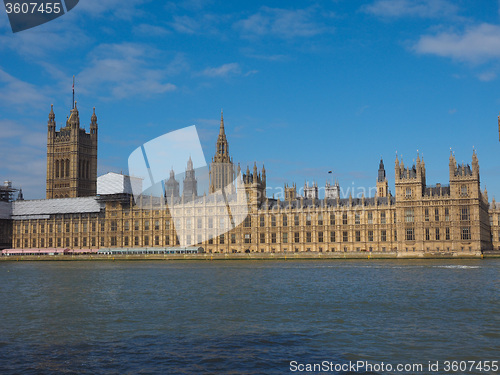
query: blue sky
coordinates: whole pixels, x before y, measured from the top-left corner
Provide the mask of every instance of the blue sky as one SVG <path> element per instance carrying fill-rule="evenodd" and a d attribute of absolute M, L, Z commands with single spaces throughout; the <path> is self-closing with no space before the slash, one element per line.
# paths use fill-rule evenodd
<path fill-rule="evenodd" d="M 168 132 L 194 124 L 198 127 L 207 162 L 215 151 L 221 107 L 224 115 L 231 156 L 244 167 L 256 161 L 267 168 L 269 195 L 286 182 L 302 186 L 307 179 L 323 187 L 331 169 L 344 189 L 350 186 L 367 187 L 375 185 L 380 156 L 384 157 L 390 188 L 394 192 L 394 162 L 397 151 L 407 165 L 421 152 L 427 165 L 427 184 L 448 183 L 448 159 L 451 147 L 458 161 L 470 164 L 473 146 L 477 150 L 481 171 L 481 185 L 487 187 L 490 198 L 500 199 L 500 167 L 497 117 L 500 110 L 500 13 L 497 1 L 395 0 L 347 1 L 211 1 L 191 0 L 175 2 L 132 0 L 84 0 L 67 15 L 38 27 L 12 35 L 5 12 L 0 12 L 0 177 L 22 187 L 26 198 L 33 199 L 45 196 L 46 126 L 50 106 L 53 102 L 58 127 L 63 125 L 71 107 L 72 76 L 76 75 L 76 96 L 82 124 L 87 130 L 94 105 L 99 125 L 98 173 L 127 171 L 128 155 L 144 142 Z"/>

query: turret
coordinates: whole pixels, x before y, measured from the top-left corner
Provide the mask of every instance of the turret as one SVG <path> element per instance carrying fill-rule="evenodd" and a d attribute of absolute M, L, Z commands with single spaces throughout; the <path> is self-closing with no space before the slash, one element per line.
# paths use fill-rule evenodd
<path fill-rule="evenodd" d="M 253 204 L 261 204 L 266 198 L 266 184 L 264 179 L 265 173 L 259 175 L 256 164 L 254 162 L 253 173 L 250 173 L 250 170 L 247 164 L 246 173 L 242 177 L 248 197 L 249 197 L 249 202 Z"/>
<path fill-rule="evenodd" d="M 195 175 L 195 171 L 193 167 L 193 163 L 190 155 L 188 162 L 187 163 L 187 167 L 185 173 L 185 178 L 183 182 L 183 197 L 190 198 L 194 197 L 192 196 L 197 196 L 197 181 Z"/>
<path fill-rule="evenodd" d="M 55 132 L 56 125 L 55 118 L 55 114 L 53 108 L 53 104 L 51 104 L 51 109 L 49 114 L 48 127 L 48 131 L 51 135 L 52 134 Z"/>
<path fill-rule="evenodd" d="M 386 180 L 386 174 L 384 166 L 383 160 L 382 157 L 379 164 L 378 177 L 378 182 L 382 182 Z"/>
<path fill-rule="evenodd" d="M 472 162 L 472 169 L 473 175 L 479 179 L 479 164 L 477 156 L 475 149 L 473 149 Z"/>
<path fill-rule="evenodd" d="M 97 137 L 98 124 L 97 123 L 97 117 L 95 111 L 95 107 L 93 107 L 93 113 L 91 117 L 90 130 L 90 134 L 96 137 Z"/>
<path fill-rule="evenodd" d="M 179 187 L 179 183 L 175 178 L 175 173 L 173 169 L 171 169 L 170 174 L 170 178 L 165 183 L 165 196 L 166 198 L 179 197 L 179 192 L 180 194 Z"/>
<path fill-rule="evenodd" d="M 73 129 L 74 129 L 78 130 L 80 126 L 79 114 L 77 106 L 77 102 L 75 100 L 74 104 L 74 108 L 70 111 L 70 115 L 67 121 L 66 126 L 70 127 Z"/>
<path fill-rule="evenodd" d="M 18 196 L 17 200 L 20 201 L 24 200 L 22 189 L 21 187 L 18 194 Z"/>
<path fill-rule="evenodd" d="M 395 179 L 397 182 L 400 178 L 400 165 L 399 160 L 397 155 L 396 153 L 395 168 Z"/>
<path fill-rule="evenodd" d="M 456 167 L 456 160 L 450 148 L 449 166 L 449 174 L 450 182 L 453 178 L 454 179 Z"/>
<path fill-rule="evenodd" d="M 377 197 L 387 197 L 388 195 L 388 183 L 384 166 L 383 159 L 381 158 L 379 165 L 378 175 L 376 187 L 377 188 L 377 192 L 376 193 Z M 398 165 L 396 165 L 396 169 L 399 169 Z M 399 172 L 396 172 L 397 177 L 399 174 Z M 396 160 L 397 162 L 397 157 Z"/>

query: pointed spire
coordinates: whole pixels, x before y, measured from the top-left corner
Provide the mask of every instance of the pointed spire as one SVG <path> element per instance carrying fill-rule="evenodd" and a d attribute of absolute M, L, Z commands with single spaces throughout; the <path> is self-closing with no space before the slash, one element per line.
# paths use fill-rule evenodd
<path fill-rule="evenodd" d="M 24 200 L 22 189 L 23 188 L 20 188 L 17 200 L 20 201 Z"/>
<path fill-rule="evenodd" d="M 77 107 L 77 103 L 75 100 L 73 109 L 70 111 L 70 115 L 67 122 L 67 125 L 71 125 L 73 127 L 78 128 L 80 125 L 78 108 Z"/>
<path fill-rule="evenodd" d="M 221 135 L 225 135 L 224 121 L 223 116 L 223 111 L 221 108 L 221 117 L 220 126 L 220 130 L 219 134 Z"/>
<path fill-rule="evenodd" d="M 53 104 L 51 104 L 51 109 L 49 114 L 48 127 L 53 129 L 54 131 L 56 123 L 55 122 L 55 114 L 53 108 Z"/>
<path fill-rule="evenodd" d="M 381 158 L 379 166 L 378 175 L 378 182 L 383 182 L 386 178 L 386 174 L 384 165 L 383 160 L 382 158 Z"/>

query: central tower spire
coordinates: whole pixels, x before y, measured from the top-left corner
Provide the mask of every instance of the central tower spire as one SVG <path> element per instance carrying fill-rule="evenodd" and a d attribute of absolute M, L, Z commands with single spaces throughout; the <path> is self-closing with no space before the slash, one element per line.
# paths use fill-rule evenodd
<path fill-rule="evenodd" d="M 229 150 L 228 143 L 226 137 L 224 125 L 223 113 L 221 109 L 221 114 L 220 129 L 216 146 L 216 152 L 214 156 L 213 161 L 218 162 L 225 162 L 223 163 L 231 162 L 229 155 Z"/>
<path fill-rule="evenodd" d="M 216 151 L 211 163 L 210 172 L 210 187 L 209 192 L 212 193 L 223 188 L 229 188 L 229 193 L 233 192 L 234 188 L 232 184 L 234 179 L 234 171 L 232 159 L 229 155 L 229 146 L 226 137 L 224 123 L 223 112 L 221 108 L 221 116 L 219 133 L 216 145 Z"/>
<path fill-rule="evenodd" d="M 221 113 L 220 130 L 219 135 L 223 135 L 225 136 L 224 122 L 223 115 L 223 111 L 221 108 Z"/>

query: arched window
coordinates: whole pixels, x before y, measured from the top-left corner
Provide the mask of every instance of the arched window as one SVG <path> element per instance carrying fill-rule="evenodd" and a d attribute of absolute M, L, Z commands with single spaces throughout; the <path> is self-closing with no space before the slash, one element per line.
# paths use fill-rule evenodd
<path fill-rule="evenodd" d="M 64 160 L 61 160 L 60 163 L 60 177 L 63 178 L 64 176 Z"/>
<path fill-rule="evenodd" d="M 90 179 L 90 163 L 91 162 L 87 161 L 87 179 Z"/>
<path fill-rule="evenodd" d="M 55 165 L 55 177 L 58 178 L 59 178 L 59 160 L 56 160 Z"/>
<path fill-rule="evenodd" d="M 69 170 L 70 162 L 68 158 L 66 161 L 66 177 L 69 177 Z"/>

